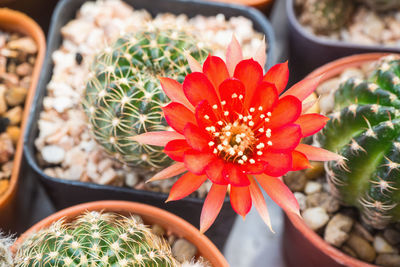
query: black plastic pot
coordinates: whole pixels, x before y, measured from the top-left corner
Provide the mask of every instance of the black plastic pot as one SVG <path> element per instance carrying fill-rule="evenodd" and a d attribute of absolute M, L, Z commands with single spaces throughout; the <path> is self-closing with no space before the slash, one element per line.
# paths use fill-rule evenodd
<path fill-rule="evenodd" d="M 300 80 L 313 70 L 318 67 L 335 59 L 355 54 L 377 52 L 393 52 L 398 53 L 400 52 L 400 48 L 383 46 L 381 45 L 366 45 L 342 42 L 318 37 L 304 29 L 304 28 L 299 22 L 295 13 L 294 6 L 294 0 L 286 0 L 286 11 L 288 19 L 289 31 L 289 47 L 290 53 L 289 58 L 289 62 L 291 73 L 291 81 L 296 82 Z"/>
<path fill-rule="evenodd" d="M 188 197 L 180 201 L 165 204 L 166 194 L 158 193 L 127 188 L 109 186 L 65 180 L 47 176 L 39 166 L 35 158 L 36 150 L 33 142 L 38 134 L 38 120 L 42 107 L 43 99 L 46 93 L 46 86 L 51 79 L 53 66 L 51 55 L 60 46 L 62 39 L 60 32 L 61 27 L 74 18 L 77 11 L 86 0 L 62 0 L 57 6 L 52 18 L 48 39 L 48 49 L 42 73 L 28 122 L 24 146 L 28 163 L 34 174 L 42 183 L 56 208 L 60 209 L 80 203 L 99 200 L 129 200 L 149 204 L 169 211 L 183 218 L 198 227 L 201 210 L 204 200 L 202 199 Z M 154 17 L 157 13 L 168 12 L 176 14 L 184 13 L 190 17 L 199 14 L 209 16 L 223 13 L 226 17 L 237 16 L 243 16 L 252 20 L 256 30 L 265 34 L 268 44 L 268 60 L 267 64 L 269 67 L 275 63 L 274 54 L 274 34 L 272 28 L 266 18 L 258 11 L 251 8 L 228 4 L 207 2 L 196 0 L 125 0 L 137 9 L 147 9 Z M 236 217 L 227 198 L 219 216 L 214 224 L 205 234 L 222 250 Z"/>

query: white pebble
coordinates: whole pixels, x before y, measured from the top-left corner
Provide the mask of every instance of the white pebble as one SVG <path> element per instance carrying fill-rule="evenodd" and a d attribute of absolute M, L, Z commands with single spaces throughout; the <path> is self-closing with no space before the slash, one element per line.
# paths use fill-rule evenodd
<path fill-rule="evenodd" d="M 304 192 L 308 195 L 315 193 L 320 192 L 322 188 L 322 185 L 320 183 L 313 181 L 308 181 L 305 187 Z"/>
<path fill-rule="evenodd" d="M 315 208 L 310 208 L 305 210 L 302 215 L 304 220 L 308 227 L 309 227 L 313 230 L 317 230 L 324 226 L 329 220 L 329 217 L 324 208 L 318 207 L 313 207 Z"/>
<path fill-rule="evenodd" d="M 373 243 L 373 245 L 375 249 L 378 253 L 391 253 L 395 252 L 394 248 L 383 238 L 380 236 L 375 236 Z"/>
<path fill-rule="evenodd" d="M 51 146 L 46 146 L 42 149 L 41 153 L 44 160 L 49 163 L 53 164 L 57 164 L 61 163 L 64 159 L 65 155 L 65 151 L 61 147 L 54 145 L 49 145 Z"/>

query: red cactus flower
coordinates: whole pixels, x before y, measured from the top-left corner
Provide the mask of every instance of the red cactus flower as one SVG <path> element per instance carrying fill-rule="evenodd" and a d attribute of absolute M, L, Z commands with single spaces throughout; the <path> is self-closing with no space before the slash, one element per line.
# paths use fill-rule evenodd
<path fill-rule="evenodd" d="M 165 146 L 164 153 L 177 162 L 154 176 L 151 181 L 165 179 L 186 172 L 172 187 L 167 201 L 182 199 L 196 190 L 208 179 L 213 183 L 203 206 L 200 224 L 200 230 L 204 233 L 212 224 L 220 211 L 228 189 L 232 208 L 244 218 L 250 210 L 253 203 L 267 225 L 271 227 L 270 220 L 264 198 L 258 184 L 262 187 L 271 198 L 286 211 L 299 214 L 299 206 L 294 196 L 279 177 L 289 172 L 311 167 L 308 160 L 337 160 L 341 156 L 325 150 L 300 143 L 301 139 L 317 132 L 323 128 L 329 118 L 318 114 L 303 114 L 312 104 L 303 102 L 316 88 L 319 78 L 305 79 L 283 93 L 287 83 L 289 74 L 287 63 L 278 64 L 274 66 L 263 76 L 263 68 L 265 61 L 265 44 L 258 50 L 254 59 L 242 60 L 242 52 L 238 43 L 234 37 L 227 50 L 226 63 L 219 57 L 209 56 L 202 66 L 192 58 L 188 58 L 192 73 L 187 75 L 183 84 L 168 78 L 160 78 L 163 89 L 172 102 L 163 108 L 166 121 L 176 131 L 152 132 L 133 137 L 136 141 L 152 145 Z"/>

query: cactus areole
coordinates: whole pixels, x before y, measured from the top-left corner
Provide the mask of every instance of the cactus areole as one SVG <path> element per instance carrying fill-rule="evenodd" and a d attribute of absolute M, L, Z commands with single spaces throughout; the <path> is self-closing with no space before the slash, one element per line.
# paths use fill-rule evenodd
<path fill-rule="evenodd" d="M 184 33 L 174 30 L 156 30 L 129 34 L 118 39 L 112 46 L 108 47 L 95 58 L 92 68 L 91 77 L 87 84 L 83 104 L 84 108 L 89 120 L 89 124 L 96 140 L 102 145 L 109 154 L 124 163 L 144 172 L 167 166 L 172 162 L 170 158 L 162 152 L 162 148 L 146 145 L 142 145 L 132 140 L 131 137 L 145 132 L 168 130 L 169 127 L 164 118 L 161 107 L 171 101 L 162 91 L 158 76 L 169 76 L 181 82 L 190 70 L 186 58 L 187 53 L 202 62 L 209 52 L 198 47 L 196 40 Z"/>
<path fill-rule="evenodd" d="M 332 189 L 332 193 L 338 196 L 345 204 L 356 207 L 360 210 L 363 220 L 369 225 L 379 229 L 385 227 L 388 223 L 400 221 L 400 160 L 400 57 L 389 56 L 382 59 L 372 76 L 367 82 L 353 77 L 341 84 L 335 95 L 335 112 L 330 115 L 331 119 L 317 138 L 322 147 L 339 153 L 346 159 L 335 162 L 330 162 L 326 164 L 327 177 Z"/>
<path fill-rule="evenodd" d="M 227 50 L 226 63 L 219 57 L 209 56 L 202 66 L 190 58 L 190 63 L 193 73 L 187 75 L 182 84 L 170 78 L 161 78 L 161 84 L 166 94 L 171 97 L 172 102 L 163 108 L 166 121 L 175 131 L 148 132 L 133 138 L 142 143 L 163 146 L 166 154 L 177 162 L 154 176 L 151 180 L 165 179 L 181 173 L 185 173 L 172 187 L 168 200 L 178 200 L 190 194 L 208 179 L 213 183 L 205 201 L 201 215 L 200 226 L 201 231 L 208 230 L 221 209 L 226 193 L 229 187 L 231 204 L 234 210 L 243 217 L 248 213 L 253 203 L 266 223 L 270 226 L 270 222 L 265 201 L 258 184 L 284 209 L 289 212 L 299 213 L 298 203 L 290 191 L 278 177 L 291 171 L 310 167 L 309 160 L 328 160 L 337 159 L 338 155 L 316 147 L 300 144 L 302 138 L 316 133 L 325 125 L 327 117 L 317 114 L 302 114 L 311 104 L 306 102 L 303 109 L 302 101 L 313 92 L 320 78 L 307 79 L 295 85 L 283 94 L 289 76 L 287 63 L 277 64 L 264 75 L 263 68 L 265 61 L 265 45 L 260 47 L 253 59 L 243 59 L 241 49 L 234 38 Z"/>

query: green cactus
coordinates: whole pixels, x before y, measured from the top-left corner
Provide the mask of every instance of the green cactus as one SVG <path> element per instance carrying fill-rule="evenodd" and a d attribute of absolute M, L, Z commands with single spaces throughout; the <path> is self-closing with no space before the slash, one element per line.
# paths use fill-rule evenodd
<path fill-rule="evenodd" d="M 13 266 L 13 260 L 12 253 L 10 248 L 13 242 L 12 238 L 4 236 L 0 233 L 0 267 L 4 267 Z"/>
<path fill-rule="evenodd" d="M 133 216 L 128 218 L 123 216 L 111 213 L 88 212 L 69 223 L 61 220 L 54 223 L 47 229 L 41 230 L 25 240 L 17 252 L 15 258 L 15 267 L 24 267 L 83 266 L 117 266 L 126 267 L 130 266 L 141 267 L 156 267 L 177 266 L 177 261 L 173 258 L 169 244 L 152 233 L 150 229 L 145 226 Z"/>
<path fill-rule="evenodd" d="M 335 112 L 330 115 L 331 119 L 321 133 L 316 137 L 321 146 L 329 150 L 338 152 L 347 159 L 337 162 L 330 162 L 325 165 L 328 181 L 331 186 L 332 193 L 337 195 L 345 204 L 356 207 L 360 210 L 362 217 L 366 224 L 382 230 L 389 223 L 400 221 L 400 161 L 400 57 L 388 56 L 381 60 L 377 69 L 368 81 L 364 81 L 352 78 L 341 84 L 335 95 Z"/>
<path fill-rule="evenodd" d="M 390 11 L 395 9 L 400 8 L 400 1 L 398 0 L 357 0 L 360 2 L 366 5 L 372 9 L 378 11 Z"/>
<path fill-rule="evenodd" d="M 165 76 L 183 82 L 184 78 L 190 70 L 186 57 L 187 52 L 200 62 L 204 61 L 208 54 L 207 50 L 198 47 L 197 42 L 193 37 L 175 30 L 156 30 L 146 31 L 127 35 L 118 39 L 111 47 L 107 48 L 95 58 L 92 71 L 92 77 L 87 84 L 83 102 L 83 106 L 88 117 L 91 129 L 96 139 L 105 149 L 108 153 L 127 165 L 140 168 L 142 170 L 155 170 L 171 164 L 170 158 L 163 153 L 161 147 L 143 145 L 131 140 L 132 136 L 150 131 L 161 131 L 169 129 L 162 112 L 161 106 L 169 102 L 159 83 L 158 76 Z"/>
<path fill-rule="evenodd" d="M 354 9 L 354 5 L 353 0 L 305 0 L 302 13 L 301 20 L 305 23 L 311 26 L 315 32 L 325 34 L 334 31 L 338 30 L 346 24 L 350 19 Z"/>

